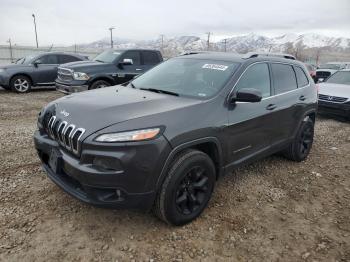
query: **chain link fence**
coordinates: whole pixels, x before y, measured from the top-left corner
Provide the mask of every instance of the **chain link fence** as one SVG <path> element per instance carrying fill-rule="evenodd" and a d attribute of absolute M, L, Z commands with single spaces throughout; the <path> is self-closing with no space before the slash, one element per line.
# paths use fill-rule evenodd
<path fill-rule="evenodd" d="M 81 49 L 77 46 L 69 47 L 44 47 L 38 48 L 31 46 L 19 46 L 15 45 L 11 47 L 8 45 L 0 45 L 0 64 L 8 64 L 14 62 L 19 59 L 28 55 L 45 52 L 52 51 L 59 51 L 71 53 L 77 53 L 88 56 L 89 58 L 93 58 L 94 57 L 98 54 L 104 50 L 100 49 Z"/>

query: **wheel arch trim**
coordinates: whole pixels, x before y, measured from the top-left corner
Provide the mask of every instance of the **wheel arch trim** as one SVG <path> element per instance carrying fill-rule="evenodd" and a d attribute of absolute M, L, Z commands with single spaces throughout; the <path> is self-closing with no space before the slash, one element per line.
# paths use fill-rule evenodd
<path fill-rule="evenodd" d="M 156 189 L 157 191 L 160 187 L 166 176 L 166 171 L 170 165 L 176 155 L 177 154 L 182 151 L 186 149 L 192 148 L 199 145 L 206 143 L 214 143 L 218 152 L 218 167 L 219 173 L 215 175 L 219 178 L 224 172 L 223 165 L 223 161 L 222 148 L 218 138 L 214 137 L 203 137 L 205 138 L 201 138 L 189 141 L 181 144 L 172 149 L 167 158 L 162 168 L 156 184 Z"/>

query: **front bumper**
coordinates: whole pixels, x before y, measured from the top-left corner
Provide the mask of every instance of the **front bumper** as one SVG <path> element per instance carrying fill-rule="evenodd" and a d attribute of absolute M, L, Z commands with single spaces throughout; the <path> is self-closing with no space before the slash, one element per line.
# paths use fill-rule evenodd
<path fill-rule="evenodd" d="M 61 83 L 56 81 L 55 86 L 56 84 L 56 90 L 63 93 L 67 94 L 71 94 L 72 93 L 85 91 L 89 89 L 89 87 L 86 83 L 86 85 L 70 85 Z"/>
<path fill-rule="evenodd" d="M 320 113 L 340 116 L 349 118 L 350 120 L 350 102 L 343 103 L 339 103 L 329 102 L 321 100 L 318 100 L 318 112 Z"/>
<path fill-rule="evenodd" d="M 79 159 L 73 156 L 68 152 L 61 148 L 56 141 L 52 140 L 45 134 L 36 131 L 34 135 L 34 143 L 45 170 L 49 178 L 65 191 L 74 197 L 86 203 L 102 207 L 135 209 L 147 211 L 151 209 L 156 195 L 156 184 L 159 174 L 158 168 L 162 163 L 161 156 L 154 158 L 154 151 L 149 153 L 155 161 L 147 167 L 140 165 L 142 160 L 134 148 L 129 151 L 125 150 L 122 152 L 117 150 L 112 152 L 110 147 L 105 151 L 102 150 L 98 151 L 89 149 L 83 150 Z M 110 170 L 102 169 L 91 164 L 93 156 L 98 156 L 117 157 L 116 162 L 119 162 L 120 170 Z M 149 147 L 147 151 L 158 148 L 164 147 L 165 151 L 170 150 L 168 143 L 162 138 L 153 145 Z M 53 149 L 59 153 L 56 171 L 50 165 L 50 155 Z"/>

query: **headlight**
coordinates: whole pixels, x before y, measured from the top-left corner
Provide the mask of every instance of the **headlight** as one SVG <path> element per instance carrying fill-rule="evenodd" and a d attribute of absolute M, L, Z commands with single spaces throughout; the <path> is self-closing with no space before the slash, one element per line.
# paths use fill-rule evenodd
<path fill-rule="evenodd" d="M 115 133 L 103 134 L 94 139 L 96 140 L 94 141 L 101 142 L 124 142 L 137 141 L 148 140 L 154 138 L 159 134 L 160 130 L 160 128 L 149 128 L 151 129 L 147 129 L 131 131 Z"/>
<path fill-rule="evenodd" d="M 0 69 L 0 73 L 1 73 L 5 71 L 5 69 L 1 68 Z"/>
<path fill-rule="evenodd" d="M 78 72 L 74 72 L 73 74 L 73 78 L 76 80 L 88 80 L 89 78 L 89 77 L 86 73 Z"/>

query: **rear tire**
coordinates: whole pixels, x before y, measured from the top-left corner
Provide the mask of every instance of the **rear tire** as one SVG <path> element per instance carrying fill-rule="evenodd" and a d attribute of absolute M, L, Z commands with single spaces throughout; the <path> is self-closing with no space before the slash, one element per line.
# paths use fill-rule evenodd
<path fill-rule="evenodd" d="M 30 91 L 32 86 L 31 80 L 27 77 L 22 75 L 17 75 L 12 78 L 10 82 L 10 87 L 12 91 L 19 93 L 26 93 Z"/>
<path fill-rule="evenodd" d="M 110 86 L 112 85 L 108 82 L 103 80 L 98 80 L 94 82 L 93 82 L 90 87 L 89 89 L 91 89 L 89 90 L 101 88 L 105 87 Z"/>
<path fill-rule="evenodd" d="M 174 160 L 167 171 L 167 175 L 158 193 L 155 204 L 154 210 L 156 215 L 162 220 L 169 224 L 178 226 L 183 225 L 192 221 L 200 215 L 207 205 L 211 197 L 214 187 L 216 179 L 215 168 L 213 162 L 208 155 L 200 151 L 189 149 L 179 154 Z"/>
<path fill-rule="evenodd" d="M 314 134 L 314 123 L 311 118 L 308 117 L 307 119 L 302 122 L 297 134 L 294 140 L 283 153 L 286 158 L 293 161 L 300 162 L 306 159 L 312 147 Z"/>

